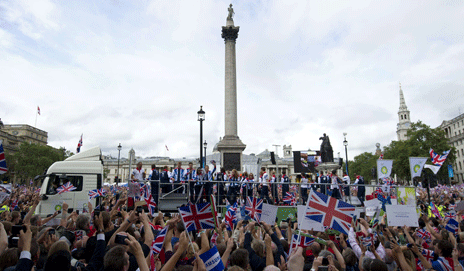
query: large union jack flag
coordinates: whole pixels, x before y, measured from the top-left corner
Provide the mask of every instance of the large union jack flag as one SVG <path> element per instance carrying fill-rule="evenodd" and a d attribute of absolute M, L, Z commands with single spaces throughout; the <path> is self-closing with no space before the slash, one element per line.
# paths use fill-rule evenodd
<path fill-rule="evenodd" d="M 443 152 L 443 155 L 438 155 L 440 154 L 435 153 L 433 149 L 430 149 L 430 153 L 431 159 L 433 164 L 438 166 L 442 166 L 445 161 L 447 157 L 450 152 L 450 150 L 446 151 Z"/>
<path fill-rule="evenodd" d="M 148 206 L 148 209 L 151 215 L 154 216 L 155 216 L 156 212 L 156 205 L 157 207 L 155 200 L 154 202 L 153 198 L 151 194 L 147 197 L 149 198 L 145 198 L 145 201 Z"/>
<path fill-rule="evenodd" d="M 152 243 L 151 249 L 153 254 L 159 254 L 162 249 L 162 248 L 166 234 L 168 230 L 169 226 L 166 226 L 161 230 L 155 238 Z"/>
<path fill-rule="evenodd" d="M 234 226 L 237 222 L 237 213 L 236 215 L 237 208 L 237 204 L 235 203 L 234 205 L 229 207 L 225 215 L 225 222 L 227 229 L 228 230 L 233 231 Z"/>
<path fill-rule="evenodd" d="M 345 234 L 349 234 L 348 233 L 355 209 L 355 207 L 345 202 L 335 199 L 337 198 L 332 197 L 316 192 L 312 190 L 309 198 L 307 207 L 307 211 L 306 215 L 308 218 L 323 224 L 323 226 L 328 227 Z"/>
<path fill-rule="evenodd" d="M 0 174 L 3 174 L 7 172 L 8 171 L 6 162 L 5 157 L 4 151 L 2 143 L 2 140 L 0 140 Z"/>
<path fill-rule="evenodd" d="M 294 193 L 290 192 L 286 192 L 286 196 L 283 199 L 284 203 L 294 206 L 292 205 L 296 205 L 296 198 Z"/>
<path fill-rule="evenodd" d="M 106 190 L 103 189 L 105 188 L 100 188 L 102 189 L 98 189 L 90 190 L 88 194 L 89 195 L 89 199 L 92 199 L 100 196 L 104 196 L 106 194 Z"/>
<path fill-rule="evenodd" d="M 207 203 L 200 203 L 198 204 L 191 204 L 179 208 L 179 212 L 184 222 L 184 224 L 188 232 L 195 230 L 206 229 L 215 229 L 214 218 L 211 208 L 211 204 Z"/>
<path fill-rule="evenodd" d="M 263 199 L 260 199 L 252 197 L 247 197 L 247 203 L 246 201 L 245 211 L 248 216 L 258 222 L 260 222 L 260 218 L 262 213 L 263 201 Z"/>
<path fill-rule="evenodd" d="M 69 182 L 67 182 L 67 183 L 58 188 L 57 189 L 58 194 L 62 194 L 63 193 L 72 191 L 76 189 L 76 187 L 75 187 Z"/>

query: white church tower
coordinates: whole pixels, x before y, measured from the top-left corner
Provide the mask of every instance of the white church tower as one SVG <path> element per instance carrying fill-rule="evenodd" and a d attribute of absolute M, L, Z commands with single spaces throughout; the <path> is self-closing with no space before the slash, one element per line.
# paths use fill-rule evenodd
<path fill-rule="evenodd" d="M 401 82 L 399 86 L 400 104 L 398 113 L 399 121 L 397 125 L 397 131 L 398 141 L 403 141 L 408 139 L 407 136 L 407 132 L 410 128 L 411 123 L 410 118 L 410 112 L 407 108 L 404 97 L 403 92 L 401 88 Z"/>

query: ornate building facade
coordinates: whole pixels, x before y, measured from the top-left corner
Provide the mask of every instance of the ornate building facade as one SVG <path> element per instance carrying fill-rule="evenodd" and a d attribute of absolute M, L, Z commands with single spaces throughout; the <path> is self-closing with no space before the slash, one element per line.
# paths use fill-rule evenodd
<path fill-rule="evenodd" d="M 439 127 L 445 132 L 445 137 L 447 138 L 450 145 L 456 147 L 456 158 L 455 163 L 453 166 L 454 176 L 454 180 L 458 182 L 464 182 L 464 172 L 463 168 L 464 164 L 464 113 L 452 119 L 443 121 Z"/>

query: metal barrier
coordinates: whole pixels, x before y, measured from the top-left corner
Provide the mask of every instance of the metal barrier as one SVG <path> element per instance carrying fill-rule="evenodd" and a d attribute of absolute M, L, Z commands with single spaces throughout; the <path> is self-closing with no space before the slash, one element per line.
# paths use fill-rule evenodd
<path fill-rule="evenodd" d="M 349 203 L 359 205 L 359 202 L 366 200 L 366 195 L 372 195 L 376 190 L 380 188 L 388 190 L 387 195 L 391 196 L 395 196 L 403 201 L 409 198 L 415 199 L 416 191 L 416 186 L 379 185 L 361 184 L 301 183 L 292 182 L 290 183 L 269 183 L 265 184 L 257 182 L 245 182 L 213 181 L 187 181 L 184 183 L 163 183 L 151 180 L 146 182 L 158 182 L 159 192 L 159 199 L 164 200 L 176 194 L 184 194 L 187 199 L 194 203 L 199 202 L 204 200 L 208 201 L 211 194 L 215 197 L 217 206 L 226 207 L 226 198 L 229 203 L 233 203 L 238 199 L 246 200 L 248 196 L 263 198 L 269 203 L 273 204 L 277 200 L 280 204 L 285 196 L 285 192 L 293 192 L 297 198 L 299 204 L 305 204 L 311 188 L 324 194 L 329 194 Z M 365 189 L 364 197 L 357 197 L 358 190 L 362 187 Z M 165 191 L 170 190 L 162 194 L 163 186 Z"/>

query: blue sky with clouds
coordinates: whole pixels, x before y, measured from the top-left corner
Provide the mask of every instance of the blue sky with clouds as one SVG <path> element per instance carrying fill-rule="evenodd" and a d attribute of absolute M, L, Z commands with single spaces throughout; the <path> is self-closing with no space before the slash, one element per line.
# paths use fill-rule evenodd
<path fill-rule="evenodd" d="M 197 156 L 199 140 L 199 127 L 196 114 L 202 104 L 206 113 L 204 132 L 209 145 L 208 152 L 224 133 L 224 42 L 221 36 L 221 27 L 226 21 L 228 1 L 53 1 L 49 0 L 17 1 L 0 1 L 0 87 L 3 97 L 0 102 L 0 116 L 5 124 L 22 123 L 34 125 L 36 105 L 40 105 L 42 113 L 37 122 L 38 128 L 48 131 L 50 145 L 75 150 L 80 134 L 84 134 L 84 149 L 99 144 L 105 154 L 117 155 L 116 145 L 122 143 L 124 157 L 132 146 L 140 156 L 168 155 L 172 157 Z M 343 131 L 348 133 L 350 158 L 364 151 L 374 151 L 376 142 L 385 145 L 396 139 L 397 112 L 399 107 L 398 86 L 401 82 L 412 120 L 420 120 L 434 127 L 464 112 L 464 45 L 462 27 L 464 23 L 464 2 L 458 1 L 268 1 L 234 1 L 235 23 L 240 29 L 237 45 L 238 125 L 239 136 L 247 146 L 245 153 L 257 153 L 276 144 L 291 144 L 294 150 L 319 149 L 321 133 L 329 134 L 335 152 L 343 152 Z"/>

